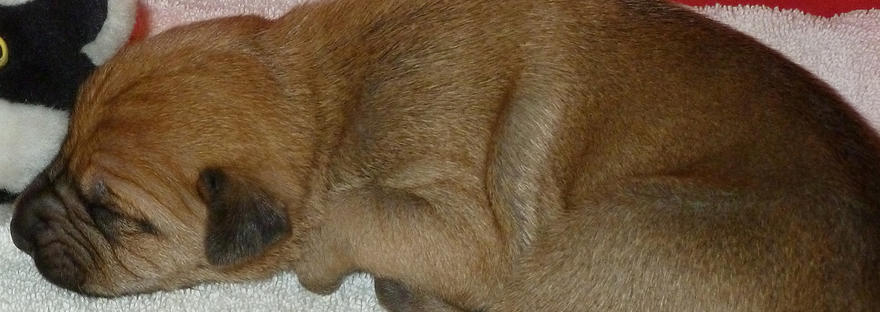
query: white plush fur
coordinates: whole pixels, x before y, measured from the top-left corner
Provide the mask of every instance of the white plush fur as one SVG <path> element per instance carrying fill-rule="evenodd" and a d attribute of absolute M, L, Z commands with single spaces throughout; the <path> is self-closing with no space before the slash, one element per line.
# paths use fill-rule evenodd
<path fill-rule="evenodd" d="M 0 115 L 3 119 L 0 123 L 0 188 L 19 193 L 51 160 L 57 152 L 66 133 L 68 118 L 67 113 L 39 106 L 13 103 L 0 99 Z"/>
<path fill-rule="evenodd" d="M 134 7 L 138 3 L 134 0 L 110 0 L 108 3 L 108 17 L 105 21 L 96 39 L 83 47 L 81 51 L 88 56 L 93 63 L 97 65 L 103 64 L 109 58 L 125 43 L 132 32 L 135 22 L 137 11 Z M 10 1 L 8 0 L 0 0 L 1 1 Z"/>
<path fill-rule="evenodd" d="M 22 4 L 30 2 L 35 0 L 0 0 L 0 6 L 13 6 Z"/>

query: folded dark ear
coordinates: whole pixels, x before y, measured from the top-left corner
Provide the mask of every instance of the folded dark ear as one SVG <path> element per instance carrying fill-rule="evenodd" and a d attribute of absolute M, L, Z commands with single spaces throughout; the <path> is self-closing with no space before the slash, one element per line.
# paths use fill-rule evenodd
<path fill-rule="evenodd" d="M 200 173 L 199 188 L 200 195 L 207 205 L 208 215 L 205 243 L 206 257 L 212 265 L 227 265 L 234 264 L 260 254 L 268 247 L 291 232 L 287 214 L 264 190 L 253 184 L 230 175 L 218 168 L 207 168 Z"/>

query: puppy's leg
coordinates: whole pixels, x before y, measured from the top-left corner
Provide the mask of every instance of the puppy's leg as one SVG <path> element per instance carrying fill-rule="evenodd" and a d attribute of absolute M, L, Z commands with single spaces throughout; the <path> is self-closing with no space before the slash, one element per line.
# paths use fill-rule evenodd
<path fill-rule="evenodd" d="M 409 289 L 404 285 L 389 279 L 375 278 L 374 282 L 375 290 L 379 303 L 388 310 L 394 312 L 417 312 L 421 311 L 428 312 L 459 312 L 463 311 L 454 307 L 435 297 L 422 293 L 413 291 Z"/>
<path fill-rule="evenodd" d="M 459 185 L 456 180 L 403 189 L 372 185 L 344 191 L 333 195 L 327 218 L 309 241 L 296 271 L 300 281 L 305 288 L 326 293 L 334 288 L 344 276 L 351 272 L 360 271 L 387 278 L 468 309 L 478 309 L 496 293 L 500 271 L 508 268 L 502 259 L 504 245 L 491 212 L 486 206 L 477 206 L 486 197 L 480 197 L 474 190 L 478 188 Z"/>

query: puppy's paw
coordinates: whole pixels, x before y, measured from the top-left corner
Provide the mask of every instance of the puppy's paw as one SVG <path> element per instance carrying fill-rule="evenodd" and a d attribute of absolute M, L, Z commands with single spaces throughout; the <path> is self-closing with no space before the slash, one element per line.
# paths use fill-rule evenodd
<path fill-rule="evenodd" d="M 309 291 L 319 294 L 324 295 L 330 294 L 336 291 L 342 283 L 344 278 L 355 270 L 353 263 L 346 257 L 337 252 L 332 252 L 322 249 L 322 252 L 306 252 L 301 260 L 296 266 L 295 270 L 300 284 Z"/>
<path fill-rule="evenodd" d="M 417 311 L 426 312 L 461 312 L 464 311 L 450 305 L 438 298 L 424 293 L 414 292 L 404 285 L 398 282 L 388 279 L 377 277 L 374 280 L 375 292 L 380 305 L 392 312 L 413 312 Z"/>
<path fill-rule="evenodd" d="M 328 295 L 333 293 L 341 286 L 344 275 L 334 277 L 326 276 L 316 276 L 312 274 L 307 274 L 297 273 L 299 283 L 308 291 L 321 295 Z"/>
<path fill-rule="evenodd" d="M 374 280 L 374 286 L 376 295 L 379 302 L 382 306 L 390 311 L 400 312 L 407 311 L 413 311 L 416 304 L 415 295 L 400 283 L 387 279 L 376 277 Z"/>

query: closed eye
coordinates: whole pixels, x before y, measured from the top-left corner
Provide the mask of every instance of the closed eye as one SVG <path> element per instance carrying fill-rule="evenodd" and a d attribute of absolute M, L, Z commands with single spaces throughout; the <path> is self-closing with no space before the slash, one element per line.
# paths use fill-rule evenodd
<path fill-rule="evenodd" d="M 150 222 L 125 216 L 117 212 L 102 204 L 89 203 L 86 208 L 89 215 L 100 232 L 111 242 L 115 241 L 122 237 L 140 234 L 158 235 L 158 231 Z"/>
<path fill-rule="evenodd" d="M 113 194 L 109 188 L 102 182 L 97 182 L 87 196 L 82 195 L 83 191 L 79 188 L 81 200 L 86 203 L 86 207 L 87 212 L 98 229 L 107 239 L 108 241 L 113 242 L 122 237 L 141 234 L 159 235 L 156 227 L 151 223 L 145 220 L 131 217 L 119 212 L 112 204 L 111 198 Z"/>

